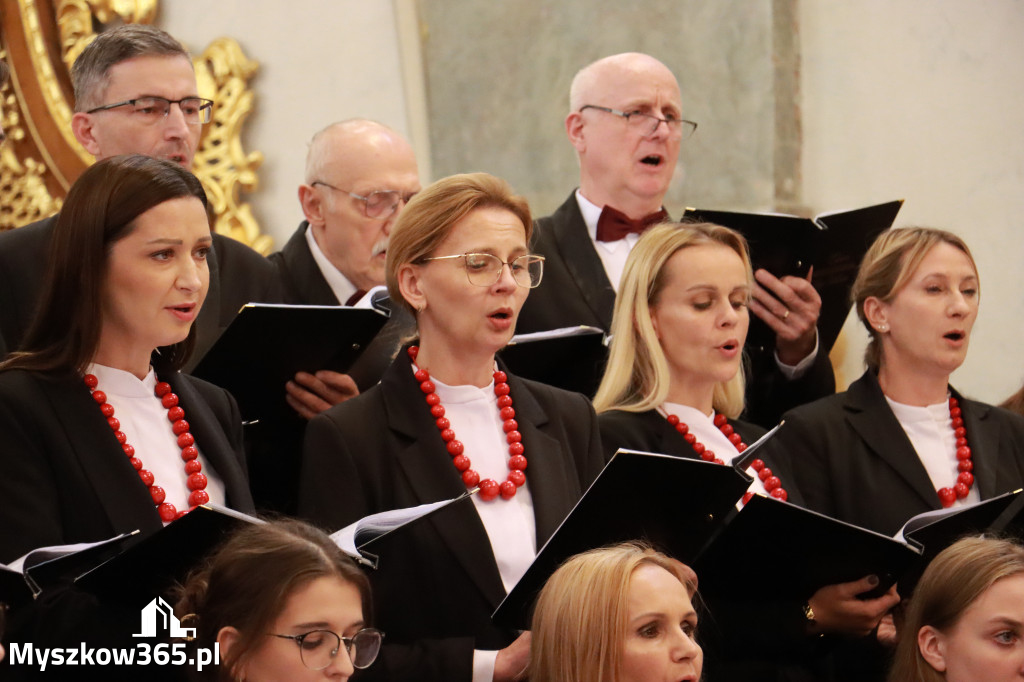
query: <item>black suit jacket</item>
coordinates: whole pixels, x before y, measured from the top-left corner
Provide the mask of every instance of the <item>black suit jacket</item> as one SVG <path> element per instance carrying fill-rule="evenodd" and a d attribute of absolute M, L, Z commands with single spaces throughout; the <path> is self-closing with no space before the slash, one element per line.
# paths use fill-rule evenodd
<path fill-rule="evenodd" d="M 490 616 L 505 594 L 487 535 L 471 501 L 466 500 L 395 534 L 381 554 L 379 570 L 371 572 L 377 624 L 389 635 L 382 659 L 364 673 L 365 679 L 458 681 L 471 679 L 472 649 L 499 649 L 509 644 L 517 634 L 492 625 Z M 385 374 L 379 386 L 314 418 L 307 429 L 299 512 L 333 531 L 368 514 L 456 497 L 465 490 L 412 373 L 408 357 L 402 352 Z M 602 461 L 596 418 L 585 397 L 509 375 L 508 380 L 529 465 L 526 471 L 534 506 L 538 547 L 546 541 L 601 469 Z"/>
<path fill-rule="evenodd" d="M 941 508 L 937 493 L 913 446 L 887 403 L 874 373 L 869 370 L 844 392 L 786 413 L 784 426 L 765 446 L 764 458 L 780 477 L 791 498 L 812 510 L 888 535 L 892 535 L 913 515 Z M 982 500 L 1023 487 L 1024 477 L 1024 418 L 1003 409 L 964 398 L 951 389 L 959 401 L 974 465 L 975 482 Z"/>
<path fill-rule="evenodd" d="M 281 291 L 285 302 L 291 304 L 320 305 L 341 305 L 322 273 L 309 248 L 305 233 L 310 224 L 304 220 L 282 249 L 269 257 L 277 272 Z M 412 315 L 401 306 L 389 302 L 390 316 L 389 320 L 350 369 L 349 374 L 362 392 L 378 383 L 406 338 L 415 332 L 415 321 Z"/>
<path fill-rule="evenodd" d="M 251 301 L 272 302 L 281 299 L 274 269 L 266 259 L 247 246 L 229 237 L 213 233 L 213 251 L 208 258 L 210 281 L 207 297 L 196 321 L 197 344 L 189 367 L 194 366 L 234 317 L 242 306 Z M 48 245 L 57 219 L 56 215 L 0 234 L 0 317 L 0 350 L 12 351 L 17 350 L 36 312 L 48 269 Z"/>
<path fill-rule="evenodd" d="M 598 418 L 602 444 L 604 447 L 606 460 L 610 460 L 619 448 L 623 448 L 690 458 L 699 458 L 691 446 L 665 418 L 655 410 L 637 413 L 618 410 L 612 410 L 600 414 Z M 729 420 L 729 424 L 739 433 L 745 443 L 753 443 L 766 432 L 759 426 L 738 420 Z"/>
<path fill-rule="evenodd" d="M 552 215 L 540 218 L 535 223 L 532 250 L 545 256 L 544 275 L 541 285 L 531 292 L 519 316 L 516 333 L 525 333 L 578 325 L 591 325 L 610 332 L 615 302 L 615 293 L 587 230 L 574 191 Z M 745 419 L 763 426 L 774 426 L 785 410 L 833 393 L 835 389 L 835 381 L 828 355 L 820 350 L 811 368 L 799 379 L 790 382 L 783 376 L 774 359 L 774 349 L 747 346 L 745 350 L 752 370 L 748 373 Z"/>
<path fill-rule="evenodd" d="M 5 435 L 0 448 L 0 497 L 4 502 L 0 507 L 0 561 L 8 562 L 39 546 L 95 541 L 138 529 L 147 534 L 163 527 L 146 486 L 141 482 L 80 377 L 57 377 L 21 370 L 0 373 L 0 428 Z M 236 404 L 227 392 L 200 380 L 178 373 L 161 374 L 177 393 L 199 447 L 225 485 L 228 505 L 243 512 L 253 511 L 245 470 L 240 417 Z"/>

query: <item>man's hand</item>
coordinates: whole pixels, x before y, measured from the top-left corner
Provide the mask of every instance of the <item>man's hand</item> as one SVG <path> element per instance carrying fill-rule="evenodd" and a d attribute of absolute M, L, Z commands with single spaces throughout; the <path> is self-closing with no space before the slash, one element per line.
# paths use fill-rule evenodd
<path fill-rule="evenodd" d="M 794 366 L 814 351 L 816 340 L 816 327 L 821 307 L 821 299 L 811 283 L 812 269 L 805 278 L 785 275 L 781 280 L 762 268 L 755 272 L 755 283 L 749 309 L 776 333 L 776 350 L 781 361 L 785 365 Z"/>
<path fill-rule="evenodd" d="M 512 682 L 524 679 L 529 664 L 531 635 L 530 631 L 523 631 L 511 645 L 497 652 L 493 677 L 494 682 Z"/>
<path fill-rule="evenodd" d="M 857 595 L 870 591 L 878 586 L 878 577 L 868 576 L 861 580 L 822 587 L 813 595 L 809 601 L 818 631 L 862 637 L 868 635 L 877 627 L 884 616 L 901 601 L 894 584 L 883 596 L 872 599 L 858 599 Z"/>
<path fill-rule="evenodd" d="M 286 401 L 299 415 L 308 420 L 331 407 L 357 395 L 359 391 L 353 379 L 348 375 L 326 370 L 320 370 L 315 375 L 304 372 L 297 373 L 294 380 L 286 383 Z"/>

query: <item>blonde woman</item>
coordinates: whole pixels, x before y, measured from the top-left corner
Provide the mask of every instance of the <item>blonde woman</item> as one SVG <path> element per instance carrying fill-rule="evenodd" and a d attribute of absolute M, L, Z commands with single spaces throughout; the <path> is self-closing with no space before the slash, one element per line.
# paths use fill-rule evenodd
<path fill-rule="evenodd" d="M 634 682 L 660 680 L 700 680 L 704 653 L 696 641 L 698 615 L 692 602 L 696 587 L 691 572 L 678 562 L 642 544 L 625 543 L 584 553 L 567 560 L 549 579 L 538 599 L 532 623 L 533 635 L 529 676 L 530 682 Z"/>

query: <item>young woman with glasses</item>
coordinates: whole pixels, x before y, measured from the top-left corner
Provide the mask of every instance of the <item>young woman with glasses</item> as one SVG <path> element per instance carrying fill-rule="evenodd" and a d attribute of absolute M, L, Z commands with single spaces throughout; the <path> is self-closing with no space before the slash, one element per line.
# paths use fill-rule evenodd
<path fill-rule="evenodd" d="M 529 252 L 532 223 L 528 205 L 501 180 L 483 173 L 447 177 L 416 195 L 404 210 L 391 233 L 386 268 L 390 297 L 415 315 L 416 340 L 402 349 L 378 386 L 314 418 L 307 428 L 299 512 L 330 528 L 339 528 L 368 514 L 456 497 L 468 489 L 481 489 L 474 497 L 396 534 L 370 578 L 378 595 L 376 619 L 390 634 L 379 664 L 367 677 L 455 681 L 511 679 L 525 670 L 529 637 L 493 626 L 489 616 L 530 564 L 537 552 L 602 467 L 596 419 L 590 403 L 582 396 L 511 376 L 494 357 L 512 337 L 520 310 L 531 288 L 541 282 L 543 259 Z"/>
<path fill-rule="evenodd" d="M 356 669 L 365 669 L 375 661 L 384 634 L 365 625 L 371 607 L 368 579 L 325 533 L 297 520 L 284 520 L 245 527 L 234 535 L 185 581 L 175 609 L 183 628 L 196 628 L 195 646 L 211 649 L 220 646 L 220 666 L 209 678 L 255 682 L 278 680 L 301 682 L 325 679 L 348 679 Z"/>

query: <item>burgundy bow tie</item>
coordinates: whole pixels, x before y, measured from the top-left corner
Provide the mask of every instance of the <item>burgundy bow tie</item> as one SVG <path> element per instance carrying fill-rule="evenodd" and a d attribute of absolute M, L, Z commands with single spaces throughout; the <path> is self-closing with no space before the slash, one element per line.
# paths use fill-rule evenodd
<path fill-rule="evenodd" d="M 606 204 L 602 210 L 597 225 L 597 241 L 607 242 L 621 240 L 631 233 L 641 234 L 651 225 L 664 221 L 668 216 L 667 212 L 663 209 L 637 220 L 633 220 L 620 211 Z"/>

